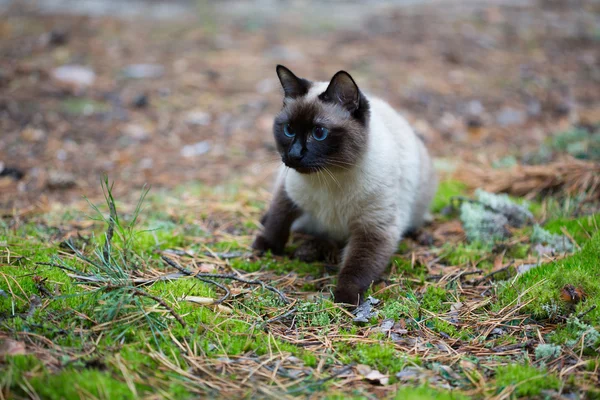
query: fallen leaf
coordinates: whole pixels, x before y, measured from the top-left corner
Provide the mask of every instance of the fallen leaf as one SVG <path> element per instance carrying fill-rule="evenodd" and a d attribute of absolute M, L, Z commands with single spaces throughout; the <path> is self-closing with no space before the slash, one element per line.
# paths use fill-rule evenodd
<path fill-rule="evenodd" d="M 377 311 L 372 311 L 372 306 L 377 304 L 381 301 L 370 296 L 366 300 L 355 309 L 352 313 L 357 316 L 352 320 L 357 323 L 368 323 L 369 319 L 377 315 Z"/>
<path fill-rule="evenodd" d="M 213 264 L 203 263 L 199 266 L 198 271 L 198 272 L 203 273 L 212 273 L 214 270 L 215 272 L 216 266 Z"/>
<path fill-rule="evenodd" d="M 396 374 L 396 377 L 401 381 L 411 381 L 418 380 L 419 376 L 423 374 L 422 370 L 420 368 L 408 366 L 409 367 L 406 367 L 401 371 Z"/>
<path fill-rule="evenodd" d="M 365 376 L 371 372 L 372 370 L 372 368 L 367 365 L 361 364 L 360 364 L 356 366 L 357 373 L 363 376 Z"/>
<path fill-rule="evenodd" d="M 199 304 L 205 305 L 209 305 L 213 304 L 215 300 L 213 298 L 194 296 L 186 296 L 185 295 L 184 300 Z"/>
<path fill-rule="evenodd" d="M 217 306 L 217 310 L 226 314 L 233 314 L 233 309 L 230 308 L 226 306 L 220 304 L 218 305 Z"/>
<path fill-rule="evenodd" d="M 495 257 L 494 262 L 493 270 L 497 270 L 502 268 L 503 266 L 503 262 L 504 254 L 502 253 L 500 254 L 499 254 Z"/>
<path fill-rule="evenodd" d="M 585 299 L 586 295 L 584 291 L 580 288 L 574 286 L 570 284 L 566 284 L 561 290 L 561 298 L 566 302 L 576 304 Z"/>
<path fill-rule="evenodd" d="M 364 378 L 371 383 L 383 385 L 387 385 L 389 382 L 389 376 L 383 374 L 376 370 L 373 370 L 367 374 Z"/>
<path fill-rule="evenodd" d="M 0 359 L 4 359 L 7 356 L 22 355 L 26 354 L 26 348 L 24 343 L 22 342 L 10 339 L 6 339 L 0 346 Z"/>
<path fill-rule="evenodd" d="M 394 325 L 394 320 L 393 318 L 389 318 L 383 320 L 378 328 L 380 332 L 385 333 L 389 332 L 393 327 Z"/>

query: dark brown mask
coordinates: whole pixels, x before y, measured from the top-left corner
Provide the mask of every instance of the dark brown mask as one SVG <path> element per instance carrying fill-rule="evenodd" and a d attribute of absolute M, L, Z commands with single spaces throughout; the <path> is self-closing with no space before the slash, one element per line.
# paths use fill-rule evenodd
<path fill-rule="evenodd" d="M 340 71 L 334 75 L 326 89 L 316 96 L 306 96 L 316 84 L 305 79 L 299 78 L 284 66 L 277 65 L 277 73 L 284 90 L 284 106 L 275 119 L 273 129 L 277 148 L 285 165 L 301 173 L 313 173 L 325 168 L 334 169 L 350 169 L 364 153 L 367 141 L 369 116 L 369 103 L 347 71 Z"/>

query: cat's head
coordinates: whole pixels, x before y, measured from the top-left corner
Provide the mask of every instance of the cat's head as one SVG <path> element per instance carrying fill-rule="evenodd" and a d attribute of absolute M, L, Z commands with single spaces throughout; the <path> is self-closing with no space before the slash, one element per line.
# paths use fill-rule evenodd
<path fill-rule="evenodd" d="M 283 65 L 277 65 L 277 74 L 284 90 L 283 108 L 275 119 L 273 127 L 277 148 L 285 165 L 301 173 L 310 173 L 319 171 L 325 168 L 345 170 L 351 169 L 366 149 L 369 117 L 369 103 L 347 71 L 340 71 L 334 75 L 330 82 L 312 82 L 298 77 Z"/>

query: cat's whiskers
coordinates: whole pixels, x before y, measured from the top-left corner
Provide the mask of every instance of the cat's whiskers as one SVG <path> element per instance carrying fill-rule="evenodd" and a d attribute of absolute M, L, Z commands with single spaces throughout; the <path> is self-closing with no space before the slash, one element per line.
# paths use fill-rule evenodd
<path fill-rule="evenodd" d="M 346 171 L 350 171 L 351 169 L 347 167 L 340 165 L 334 162 L 328 162 L 327 165 L 333 167 L 342 169 Z"/>
<path fill-rule="evenodd" d="M 323 167 L 323 170 L 329 174 L 329 175 L 340 190 L 342 189 L 341 185 L 337 179 L 334 175 L 327 167 Z"/>
<path fill-rule="evenodd" d="M 324 169 L 326 168 L 324 166 L 320 171 L 320 172 L 322 175 L 328 191 L 330 192 L 332 191 L 330 186 L 328 177 L 322 172 L 328 172 Z"/>

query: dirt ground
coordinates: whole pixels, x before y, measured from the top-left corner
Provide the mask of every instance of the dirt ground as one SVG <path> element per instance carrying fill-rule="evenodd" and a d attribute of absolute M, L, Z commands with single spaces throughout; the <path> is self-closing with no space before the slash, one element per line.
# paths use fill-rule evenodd
<path fill-rule="evenodd" d="M 303 77 L 325 80 L 342 68 L 352 73 L 362 88 L 380 96 L 402 111 L 424 137 L 434 155 L 451 170 L 457 161 L 486 167 L 510 154 L 521 157 L 558 131 L 600 121 L 600 47 L 598 43 L 598 2 L 539 1 L 522 6 L 451 2 L 374 8 L 347 21 L 278 8 L 276 16 L 244 11 L 227 13 L 206 2 L 191 6 L 188 18 L 149 19 L 138 17 L 47 15 L 16 2 L 0 21 L 0 161 L 4 167 L 0 181 L 0 206 L 5 213 L 56 200 L 64 202 L 98 194 L 100 177 L 105 173 L 117 183 L 117 196 L 147 183 L 157 187 L 171 187 L 193 181 L 213 185 L 236 177 L 249 187 L 266 186 L 278 161 L 271 136 L 271 121 L 281 102 L 280 88 L 274 71 L 276 63 L 284 64 Z M 77 65 L 94 74 L 89 82 L 57 78 L 57 67 Z M 343 6 L 329 5 L 332 15 L 344 15 Z M 130 67 L 137 64 L 148 64 L 140 72 Z"/>

